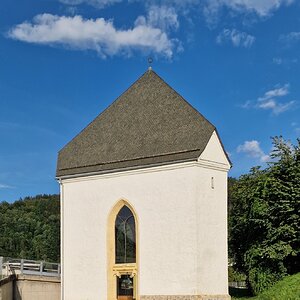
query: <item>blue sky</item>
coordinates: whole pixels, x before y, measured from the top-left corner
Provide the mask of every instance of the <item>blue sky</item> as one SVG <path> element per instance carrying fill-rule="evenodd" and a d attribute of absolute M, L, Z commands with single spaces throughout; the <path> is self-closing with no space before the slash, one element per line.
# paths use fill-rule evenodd
<path fill-rule="evenodd" d="M 55 176 L 57 152 L 141 75 L 146 71 L 148 55 L 154 58 L 153 69 L 217 127 L 226 149 L 234 165 L 229 175 L 238 176 L 247 172 L 252 166 L 259 165 L 265 166 L 272 147 L 270 136 L 281 135 L 293 142 L 300 136 L 300 67 L 300 0 L 171 0 L 151 1 L 143 0 L 1 0 L 0 11 L 0 200 L 13 201 L 25 196 L 43 193 L 59 193 L 59 188 Z"/>

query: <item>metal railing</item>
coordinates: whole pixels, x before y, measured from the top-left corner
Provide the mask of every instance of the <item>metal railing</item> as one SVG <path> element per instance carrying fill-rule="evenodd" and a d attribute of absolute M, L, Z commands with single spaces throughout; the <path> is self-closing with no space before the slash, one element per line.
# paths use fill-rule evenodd
<path fill-rule="evenodd" d="M 38 261 L 22 259 L 14 259 L 10 258 L 0 257 L 0 276 L 8 276 L 12 274 L 16 274 L 33 275 L 45 276 L 60 277 L 61 273 L 61 269 L 60 264 L 56 263 L 52 263 L 43 261 Z"/>
<path fill-rule="evenodd" d="M 245 281 L 241 281 L 237 282 L 229 282 L 229 287 L 242 289 L 246 289 L 247 287 L 247 285 Z"/>

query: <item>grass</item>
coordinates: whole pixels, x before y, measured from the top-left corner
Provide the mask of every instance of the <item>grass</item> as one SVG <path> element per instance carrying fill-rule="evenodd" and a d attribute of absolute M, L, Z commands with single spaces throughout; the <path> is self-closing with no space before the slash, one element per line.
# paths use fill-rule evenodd
<path fill-rule="evenodd" d="M 245 299 L 254 300 L 300 300 L 300 273 L 290 276 L 285 277 L 284 279 L 278 282 L 273 286 L 269 289 L 263 292 L 257 296 L 253 297 L 250 296 L 248 291 L 240 289 L 230 288 L 230 294 L 234 300 L 247 300 Z"/>

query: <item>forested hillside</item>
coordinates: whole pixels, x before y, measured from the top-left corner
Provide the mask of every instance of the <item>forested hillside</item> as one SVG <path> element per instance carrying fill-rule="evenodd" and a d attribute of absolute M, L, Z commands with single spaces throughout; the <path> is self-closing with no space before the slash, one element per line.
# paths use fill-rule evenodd
<path fill-rule="evenodd" d="M 60 262 L 60 210 L 59 195 L 38 195 L 34 197 L 28 197 L 19 200 L 13 203 L 1 202 L 0 205 L 0 256 L 4 256 L 14 258 L 22 258 L 38 260 L 44 260 L 54 262 Z"/>

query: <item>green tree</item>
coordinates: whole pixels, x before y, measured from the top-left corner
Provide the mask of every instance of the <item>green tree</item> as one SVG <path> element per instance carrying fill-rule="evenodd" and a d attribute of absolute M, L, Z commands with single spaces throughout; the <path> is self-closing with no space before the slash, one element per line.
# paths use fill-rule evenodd
<path fill-rule="evenodd" d="M 231 207 L 229 221 L 230 235 L 230 253 L 235 263 L 236 268 L 246 274 L 252 291 L 256 294 L 267 288 L 286 275 L 299 272 L 300 243 L 299 228 L 300 220 L 299 216 L 300 206 L 300 139 L 295 146 L 287 142 L 281 137 L 274 137 L 273 141 L 274 149 L 271 155 L 273 161 L 264 171 L 258 167 L 252 168 L 249 174 L 241 176 L 234 186 L 231 192 Z"/>
<path fill-rule="evenodd" d="M 38 196 L 25 198 L 10 204 L 6 202 L 0 203 L 0 256 L 16 258 L 22 258 L 38 260 L 45 260 L 55 262 L 59 262 L 60 258 L 60 204 L 58 195 L 36 195 Z"/>

